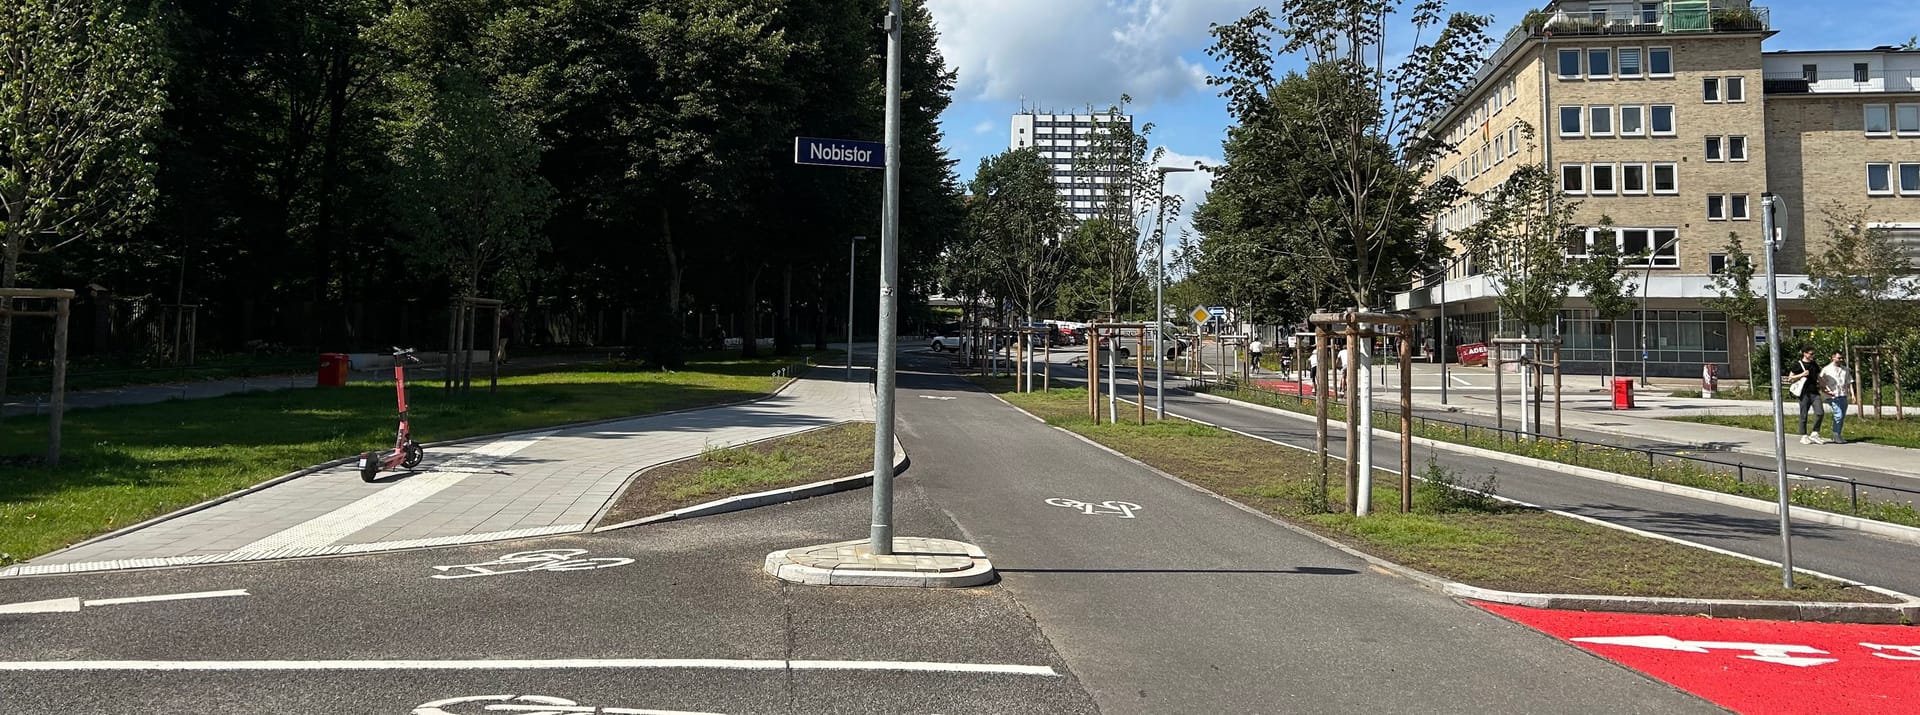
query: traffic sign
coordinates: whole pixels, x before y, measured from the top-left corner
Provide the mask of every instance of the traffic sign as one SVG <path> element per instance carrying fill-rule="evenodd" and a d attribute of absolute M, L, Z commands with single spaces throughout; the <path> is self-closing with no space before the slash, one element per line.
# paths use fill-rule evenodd
<path fill-rule="evenodd" d="M 1211 312 L 1207 309 L 1203 307 L 1197 307 L 1188 315 L 1197 323 L 1206 323 L 1212 316 Z"/>
<path fill-rule="evenodd" d="M 1223 306 L 1213 306 L 1206 309 L 1210 316 L 1215 319 L 1225 319 L 1227 316 L 1227 308 Z"/>
<path fill-rule="evenodd" d="M 795 137 L 795 164 L 857 168 L 885 169 L 885 143 L 866 141 Z"/>

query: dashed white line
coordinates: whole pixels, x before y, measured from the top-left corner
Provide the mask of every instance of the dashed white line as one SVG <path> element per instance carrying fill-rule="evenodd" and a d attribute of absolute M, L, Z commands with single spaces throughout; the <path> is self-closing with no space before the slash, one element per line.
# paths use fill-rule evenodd
<path fill-rule="evenodd" d="M 1049 666 L 1009 664 L 900 661 L 844 661 L 832 660 L 615 658 L 609 659 L 413 660 L 282 660 L 226 661 L 87 660 L 65 661 L 22 661 L 0 662 L 0 671 L 309 671 L 332 670 L 519 670 L 566 669 L 709 669 L 732 670 L 883 671 L 988 674 L 1058 677 L 1059 673 Z"/>

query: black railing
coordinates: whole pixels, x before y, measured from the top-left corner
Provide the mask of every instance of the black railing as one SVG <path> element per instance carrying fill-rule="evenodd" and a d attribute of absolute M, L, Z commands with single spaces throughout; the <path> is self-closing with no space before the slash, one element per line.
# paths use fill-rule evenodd
<path fill-rule="evenodd" d="M 1461 436 L 1459 442 L 1470 446 L 1476 431 L 1484 439 L 1490 432 L 1497 447 L 1504 449 L 1510 441 L 1516 448 L 1524 443 L 1566 446 L 1569 457 L 1566 464 L 1603 468 L 1596 456 L 1587 465 L 1581 462 L 1583 448 L 1591 453 L 1605 451 L 1643 456 L 1647 464 L 1645 476 L 1608 469 L 1604 470 L 1625 475 L 1662 481 L 1655 476 L 1661 460 L 1696 465 L 1708 465 L 1700 476 L 1731 475 L 1740 485 L 1749 483 L 1746 477 L 1750 471 L 1762 474 L 1751 484 L 1770 487 L 1774 469 L 1662 450 L 1592 441 L 1560 436 L 1530 434 L 1520 429 L 1420 416 L 1414 416 L 1415 429 L 1426 434 L 1444 434 L 1451 429 L 1458 429 Z M 1910 507 L 1920 504 L 1920 489 L 1884 484 L 1864 484 L 1853 478 L 1800 471 L 1788 471 L 1789 480 L 1818 482 L 1845 486 L 1847 494 L 1848 515 L 1859 516 L 1861 489 L 1880 490 L 1902 495 Z M 1261 393 L 1294 399 L 1304 408 L 1312 405 L 1312 396 L 1286 393 L 1229 379 L 1204 381 L 1189 378 L 1186 389 L 1204 391 L 1221 388 Z M 1376 423 L 1393 430 L 1399 414 L 1395 412 L 1375 410 Z M 1797 507 L 1840 513 L 1836 510 L 1796 502 Z M 1345 406 L 1344 400 L 1334 399 L 1328 404 Z"/>

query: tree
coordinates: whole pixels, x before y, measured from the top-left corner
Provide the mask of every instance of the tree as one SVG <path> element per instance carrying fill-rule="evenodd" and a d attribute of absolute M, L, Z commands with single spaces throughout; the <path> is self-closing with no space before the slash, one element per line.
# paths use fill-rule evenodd
<path fill-rule="evenodd" d="M 1716 295 L 1702 300 L 1703 305 L 1709 309 L 1725 313 L 1731 319 L 1753 330 L 1767 319 L 1765 304 L 1753 287 L 1756 271 L 1752 256 L 1747 253 L 1737 232 L 1729 232 L 1727 242 L 1721 249 L 1725 256 L 1724 270 L 1712 276 L 1711 286 Z M 1754 386 L 1774 384 L 1768 377 L 1771 372 L 1769 356 L 1759 351 L 1749 350 L 1749 383 Z"/>
<path fill-rule="evenodd" d="M 1866 211 L 1854 211 L 1836 204 L 1825 209 L 1828 244 L 1824 252 L 1808 260 L 1805 293 L 1817 318 L 1826 324 L 1844 329 L 1847 341 L 1855 334 L 1870 330 L 1893 331 L 1916 323 L 1911 301 L 1916 295 L 1910 276 L 1914 269 L 1885 231 L 1871 226 Z"/>
<path fill-rule="evenodd" d="M 108 238 L 143 224 L 154 197 L 150 136 L 164 107 L 163 67 L 155 52 L 157 42 L 149 27 L 132 21 L 113 3 L 84 0 L 10 0 L 0 11 L 0 111 L 0 288 L 15 288 L 24 254 L 49 252 L 79 240 Z M 11 354 L 11 301 L 0 298 L 0 395 L 4 395 Z"/>
<path fill-rule="evenodd" d="M 1482 209 L 1483 218 L 1455 236 L 1490 277 L 1505 318 L 1518 321 L 1522 335 L 1553 324 L 1577 275 L 1568 254 L 1569 245 L 1585 245 L 1584 231 L 1572 221 L 1579 203 L 1558 198 L 1553 173 L 1538 164 L 1519 167 L 1505 182 L 1475 201 Z"/>
<path fill-rule="evenodd" d="M 1063 253 L 1063 236 L 1069 220 L 1051 181 L 1051 166 L 1040 158 L 1038 150 L 1028 146 L 983 159 L 970 186 L 974 199 L 969 208 L 968 228 L 972 241 L 981 248 L 973 257 L 985 260 L 998 280 L 999 295 L 1012 301 L 1017 314 L 1027 321 L 1033 320 L 1053 297 L 1061 273 Z"/>
<path fill-rule="evenodd" d="M 1075 183 L 1106 192 L 1093 218 L 1074 227 L 1070 241 L 1076 276 L 1063 291 L 1063 299 L 1075 313 L 1096 313 L 1118 317 L 1135 312 L 1135 306 L 1147 287 L 1142 266 L 1151 249 L 1141 239 L 1139 226 L 1157 210 L 1178 212 L 1179 197 L 1162 195 L 1156 166 L 1164 155 L 1164 148 L 1151 148 L 1152 123 L 1135 126 L 1130 123 L 1097 121 L 1087 136 L 1088 147 L 1078 154 L 1071 168 Z M 1123 94 L 1119 101 L 1103 110 L 1088 107 L 1088 115 L 1114 117 L 1127 116 L 1131 98 Z"/>
<path fill-rule="evenodd" d="M 1468 88 L 1488 46 L 1487 17 L 1463 13 L 1445 15 L 1440 0 L 1421 0 L 1407 10 L 1415 35 L 1412 51 L 1396 64 L 1389 61 L 1387 27 L 1403 6 L 1399 0 L 1282 0 L 1277 13 L 1261 7 L 1232 24 L 1213 26 L 1216 41 L 1208 53 L 1223 64 L 1222 73 L 1208 78 L 1228 100 L 1229 111 L 1241 127 L 1269 125 L 1282 134 L 1271 146 L 1324 166 L 1323 185 L 1305 198 L 1306 212 L 1292 217 L 1304 231 L 1310 259 L 1330 262 L 1332 285 L 1348 305 L 1362 309 L 1383 305 L 1392 292 L 1403 288 L 1430 263 L 1438 244 L 1426 229 L 1433 213 L 1453 200 L 1451 182 L 1420 182 L 1447 145 L 1423 131 L 1440 118 Z M 1275 76 L 1275 56 L 1297 54 L 1309 62 L 1309 77 L 1287 105 L 1272 101 L 1283 79 Z"/>
<path fill-rule="evenodd" d="M 1596 318 L 1608 325 L 1609 378 L 1617 377 L 1617 352 L 1618 320 L 1630 314 L 1637 305 L 1631 296 L 1637 287 L 1629 278 L 1629 274 L 1623 270 L 1625 261 L 1616 244 L 1610 240 L 1600 240 L 1587 245 L 1587 257 L 1583 260 L 1575 261 L 1573 267 L 1574 282 L 1581 288 Z M 1599 224 L 1603 227 L 1610 226 L 1613 222 L 1604 216 Z"/>

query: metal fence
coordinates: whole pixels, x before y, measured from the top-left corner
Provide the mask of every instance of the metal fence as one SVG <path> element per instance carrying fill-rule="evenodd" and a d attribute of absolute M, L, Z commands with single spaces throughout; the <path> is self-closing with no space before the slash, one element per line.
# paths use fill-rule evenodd
<path fill-rule="evenodd" d="M 1770 467 L 1757 467 L 1734 462 L 1661 450 L 1606 443 L 1553 435 L 1530 435 L 1519 429 L 1483 425 L 1462 421 L 1414 416 L 1415 429 L 1427 435 L 1444 435 L 1456 430 L 1460 436 L 1459 442 L 1470 445 L 1477 434 L 1482 440 L 1491 435 L 1496 447 L 1504 449 L 1509 443 L 1517 447 L 1524 444 L 1545 445 L 1543 449 L 1559 452 L 1564 447 L 1565 460 L 1551 459 L 1576 466 L 1600 468 L 1631 476 L 1653 479 L 1663 461 L 1668 464 L 1686 464 L 1701 469 L 1705 475 L 1731 476 L 1739 483 L 1748 483 L 1749 472 L 1757 475 L 1752 484 L 1772 487 L 1775 471 Z M 1853 478 L 1790 470 L 1787 475 L 1790 480 L 1822 483 L 1846 488 L 1849 515 L 1859 515 L 1862 488 L 1894 493 L 1911 505 L 1920 503 L 1920 489 L 1880 484 L 1864 484 Z M 1285 393 L 1229 379 L 1225 382 L 1189 379 L 1186 388 L 1204 390 L 1221 388 L 1268 394 L 1278 398 L 1291 398 L 1304 407 L 1312 405 L 1311 396 Z M 1636 460 L 1644 458 L 1647 471 L 1643 476 L 1605 468 L 1620 466 L 1617 455 L 1629 455 Z M 1398 413 L 1376 410 L 1376 424 L 1393 425 L 1397 423 Z M 1830 511 L 1836 510 L 1796 503 L 1799 507 Z M 1344 401 L 1335 399 L 1328 404 L 1345 406 Z"/>

